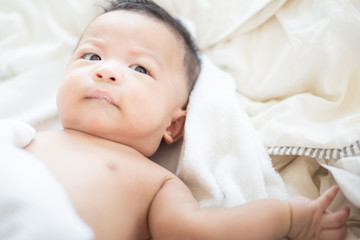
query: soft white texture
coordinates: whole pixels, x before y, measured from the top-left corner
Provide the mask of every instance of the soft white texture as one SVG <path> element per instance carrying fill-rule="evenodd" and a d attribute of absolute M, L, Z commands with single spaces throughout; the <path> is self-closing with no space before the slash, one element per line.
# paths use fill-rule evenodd
<path fill-rule="evenodd" d="M 202 206 L 225 206 L 230 207 L 250 201 L 263 198 L 278 198 L 283 199 L 288 196 L 282 179 L 272 167 L 271 162 L 259 137 L 248 116 L 239 106 L 237 101 L 234 81 L 231 76 L 215 66 L 210 60 L 204 57 L 202 61 L 202 71 L 190 97 L 188 108 L 183 149 L 177 173 L 190 187 Z"/>

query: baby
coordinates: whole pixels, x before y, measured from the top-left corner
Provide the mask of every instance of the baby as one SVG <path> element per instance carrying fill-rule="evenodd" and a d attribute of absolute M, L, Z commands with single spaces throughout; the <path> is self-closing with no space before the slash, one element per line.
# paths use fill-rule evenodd
<path fill-rule="evenodd" d="M 286 200 L 264 199 L 229 209 L 221 208 L 201 209 L 188 188 L 174 174 L 148 159 L 156 152 L 162 140 L 170 144 L 183 137 L 188 97 L 200 70 L 200 63 L 193 43 L 185 28 L 152 1 L 114 1 L 109 8 L 90 23 L 84 32 L 72 56 L 63 82 L 59 89 L 57 100 L 59 116 L 64 129 L 37 133 L 33 141 L 26 147 L 27 151 L 42 160 L 65 190 L 79 215 L 93 230 L 97 239 L 165 239 L 227 239 L 279 239 L 286 236 L 292 239 L 325 239 L 343 239 L 346 234 L 345 222 L 349 214 L 348 207 L 333 213 L 326 213 L 326 209 L 331 203 L 340 188 L 336 187 L 331 188 L 316 200 L 297 198 Z"/>

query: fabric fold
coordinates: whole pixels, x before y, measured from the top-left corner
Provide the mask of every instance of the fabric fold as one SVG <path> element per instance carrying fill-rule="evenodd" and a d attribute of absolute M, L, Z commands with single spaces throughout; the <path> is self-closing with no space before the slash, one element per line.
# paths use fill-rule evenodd
<path fill-rule="evenodd" d="M 239 106 L 237 101 L 234 81 L 232 77 L 214 65 L 208 58 L 204 56 L 201 74 L 190 97 L 185 131 L 184 143 L 177 172 L 179 176 L 189 186 L 203 207 L 210 206 L 225 206 L 230 207 L 250 201 L 263 198 L 276 198 L 283 199 L 288 197 L 285 186 L 281 178 L 271 165 L 271 160 L 267 154 L 256 131 L 247 115 Z"/>

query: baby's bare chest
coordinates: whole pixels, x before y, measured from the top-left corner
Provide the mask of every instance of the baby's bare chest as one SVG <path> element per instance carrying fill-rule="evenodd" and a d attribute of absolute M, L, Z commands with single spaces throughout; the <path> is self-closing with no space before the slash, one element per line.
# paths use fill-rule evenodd
<path fill-rule="evenodd" d="M 146 220 L 149 206 L 154 196 L 161 186 L 166 176 L 167 171 L 149 160 L 139 158 L 127 152 L 123 153 L 115 151 L 108 151 L 100 147 L 86 147 L 80 144 L 76 147 L 71 148 L 59 145 L 55 146 L 45 146 L 40 140 L 35 144 L 27 149 L 46 164 L 55 177 L 64 188 L 80 216 L 93 228 L 97 235 L 104 236 L 104 239 L 113 239 L 107 234 L 122 238 L 129 235 L 129 239 L 146 239 L 148 235 L 147 223 Z"/>

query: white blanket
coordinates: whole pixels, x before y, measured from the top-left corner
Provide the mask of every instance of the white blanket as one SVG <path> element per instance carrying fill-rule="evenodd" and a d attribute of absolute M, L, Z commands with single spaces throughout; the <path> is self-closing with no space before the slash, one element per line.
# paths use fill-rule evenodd
<path fill-rule="evenodd" d="M 183 149 L 177 173 L 190 188 L 203 206 L 225 206 L 230 207 L 261 198 L 276 198 L 283 199 L 288 197 L 285 185 L 276 171 L 272 168 L 271 161 L 255 129 L 246 113 L 239 107 L 236 97 L 235 84 L 233 78 L 217 67 L 207 58 L 202 59 L 202 72 L 193 90 L 189 101 Z"/>
<path fill-rule="evenodd" d="M 229 0 L 225 2 L 213 0 L 173 1 L 157 0 L 175 14 L 188 18 L 193 22 L 197 30 L 196 37 L 202 53 L 207 55 L 217 65 L 234 77 L 238 94 L 238 101 L 250 116 L 266 147 L 283 146 L 295 146 L 325 148 L 341 148 L 351 145 L 360 139 L 360 5 L 358 0 L 329 0 L 325 1 L 311 0 L 292 1 L 282 0 Z"/>
<path fill-rule="evenodd" d="M 79 217 L 62 187 L 57 182 L 44 164 L 21 148 L 28 144 L 34 136 L 35 130 L 31 127 L 22 123 L 15 121 L 0 120 L 0 151 L 1 155 L 0 160 L 0 239 L 15 240 L 21 240 L 25 239 L 34 240 L 46 240 L 50 239 L 59 240 L 88 240 L 93 239 L 93 232 Z"/>

